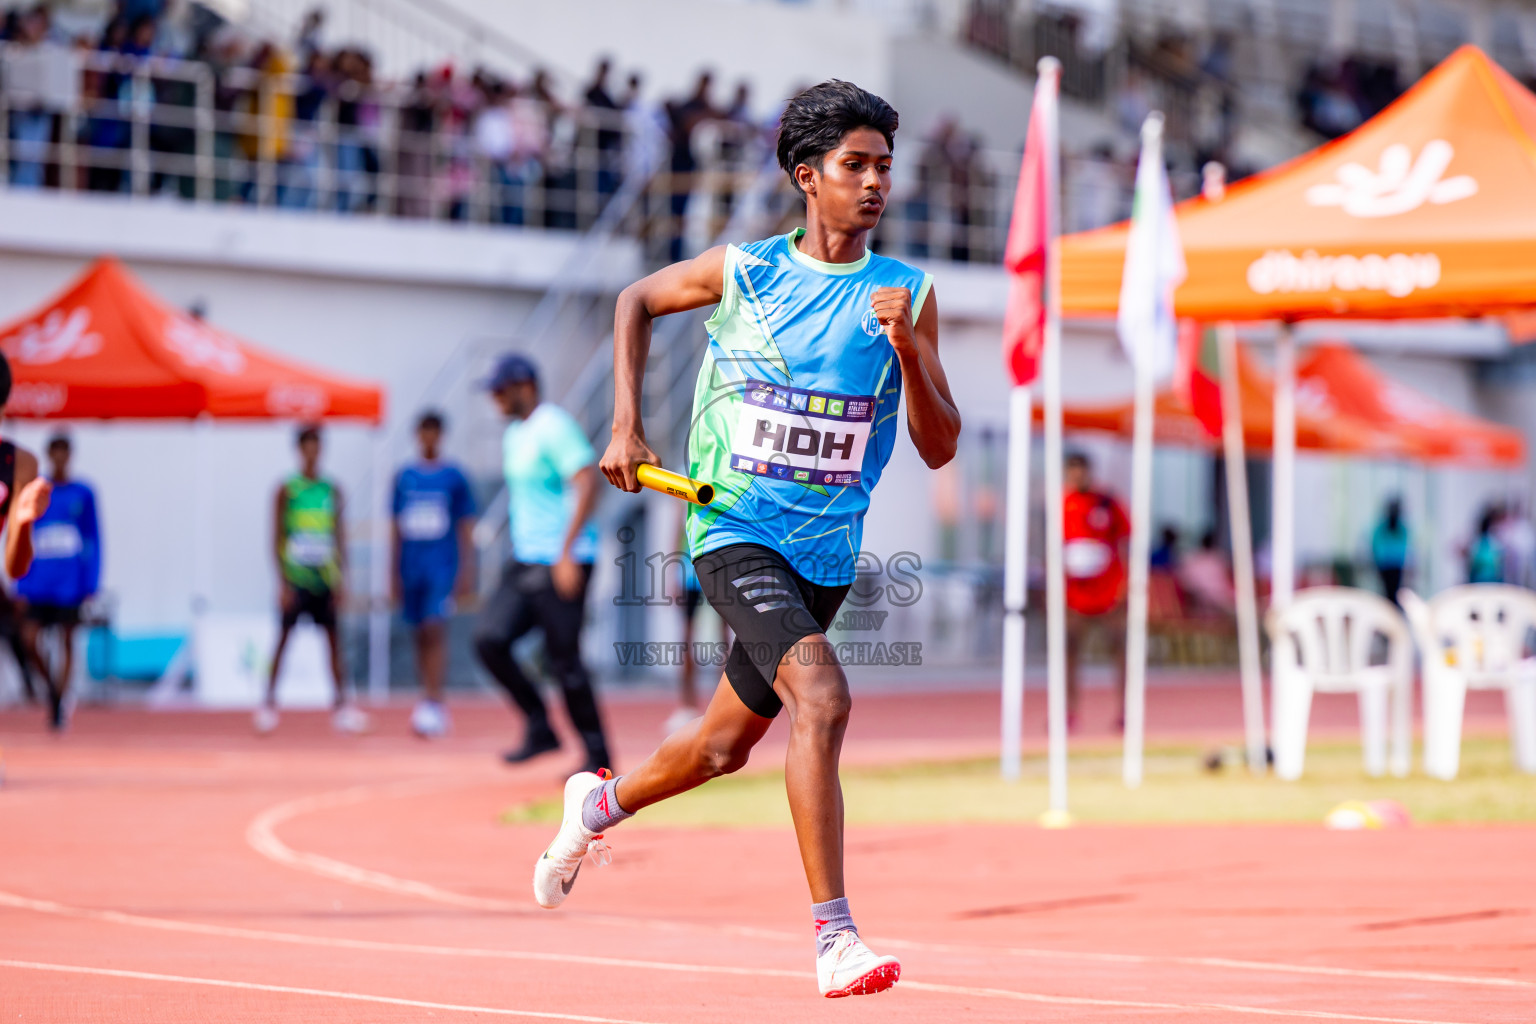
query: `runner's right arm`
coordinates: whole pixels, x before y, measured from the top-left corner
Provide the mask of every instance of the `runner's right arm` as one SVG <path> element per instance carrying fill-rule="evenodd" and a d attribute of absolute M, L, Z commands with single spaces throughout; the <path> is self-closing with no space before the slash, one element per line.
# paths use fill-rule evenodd
<path fill-rule="evenodd" d="M 18 447 L 12 484 L 16 495 L 9 510 L 4 551 L 6 572 L 13 579 L 18 579 L 28 573 L 33 560 L 32 525 L 47 509 L 51 493 L 51 484 L 37 473 L 38 464 L 35 456 Z"/>
<path fill-rule="evenodd" d="M 635 468 L 643 462 L 659 466 L 659 458 L 646 442 L 641 414 L 641 389 L 654 318 L 717 303 L 722 296 L 726 246 L 713 247 L 694 259 L 670 265 L 629 286 L 621 293 L 616 305 L 614 340 L 615 405 L 612 439 L 599 464 L 604 476 L 617 488 L 633 493 L 640 491 Z"/>

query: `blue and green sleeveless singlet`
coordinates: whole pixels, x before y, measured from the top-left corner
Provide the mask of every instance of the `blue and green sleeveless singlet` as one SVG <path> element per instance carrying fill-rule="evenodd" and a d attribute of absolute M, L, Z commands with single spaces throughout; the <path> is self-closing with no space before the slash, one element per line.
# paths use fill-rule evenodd
<path fill-rule="evenodd" d="M 902 384 L 900 366 L 870 304 L 877 287 L 906 287 L 912 292 L 914 323 L 931 288 L 931 276 L 896 260 L 869 253 L 851 264 L 829 264 L 807 257 L 795 246 L 803 228 L 791 233 L 727 249 L 721 301 L 705 325 L 710 340 L 697 382 L 689 438 L 689 475 L 715 485 L 717 497 L 709 507 L 691 506 L 685 532 L 692 557 L 733 544 L 754 543 L 781 552 L 796 571 L 812 582 L 828 586 L 852 583 L 869 497 L 894 449 Z"/>

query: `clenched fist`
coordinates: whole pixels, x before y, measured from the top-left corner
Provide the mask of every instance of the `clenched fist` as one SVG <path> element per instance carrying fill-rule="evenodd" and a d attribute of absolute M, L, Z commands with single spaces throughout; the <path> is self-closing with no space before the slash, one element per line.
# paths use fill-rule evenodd
<path fill-rule="evenodd" d="M 872 307 L 890 342 L 898 351 L 913 346 L 915 339 L 912 311 L 912 295 L 909 289 L 902 287 L 880 287 L 872 294 Z"/>
<path fill-rule="evenodd" d="M 49 506 L 51 497 L 51 483 L 46 479 L 40 476 L 30 481 L 16 497 L 15 517 L 17 526 L 24 526 L 32 524 L 43 515 Z"/>

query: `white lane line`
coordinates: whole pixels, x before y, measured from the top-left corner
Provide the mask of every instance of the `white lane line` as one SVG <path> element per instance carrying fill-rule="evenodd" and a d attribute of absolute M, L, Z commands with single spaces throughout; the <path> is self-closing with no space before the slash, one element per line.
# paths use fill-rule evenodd
<path fill-rule="evenodd" d="M 317 811 L 356 804 L 383 797 L 411 795 L 462 783 L 439 779 L 400 783 L 367 784 L 285 802 L 260 813 L 247 828 L 247 843 L 260 854 L 286 866 L 350 884 L 465 908 L 540 916 L 524 903 L 473 896 L 406 879 L 291 848 L 276 835 L 275 828 L 287 820 Z M 1408 970 L 1356 968 L 1210 957 L 1167 956 L 1055 950 L 1020 947 L 984 947 L 926 942 L 883 937 L 880 944 L 894 949 L 973 956 L 983 955 L 1098 963 L 1189 966 L 1244 971 L 1503 988 L 1536 989 L 1536 981 Z M 745 926 L 717 925 L 704 926 L 665 920 L 567 912 L 593 923 L 671 931 L 706 931 L 783 942 L 803 943 L 803 935 Z"/>
<path fill-rule="evenodd" d="M 723 965 L 703 965 L 590 955 L 404 943 L 273 931 L 151 917 L 108 910 L 81 908 L 0 891 L 0 905 L 53 915 L 171 932 L 328 948 L 452 957 L 501 959 L 693 973 L 814 979 L 814 973 L 757 967 L 746 968 Z"/>
<path fill-rule="evenodd" d="M 1376 1024 L 1461 1024 L 1465 1023 L 1438 1020 L 1360 1015 L 1333 1011 L 1294 1010 L 1213 1003 L 1182 1004 L 1147 1001 L 1114 1000 L 1086 997 L 1041 996 L 1004 989 L 950 985 L 912 981 L 901 981 L 903 988 L 947 994 L 1009 999 L 1026 1002 L 1087 1006 L 1115 1009 L 1157 1010 L 1182 1013 L 1203 1012 L 1365 1022 Z"/>
<path fill-rule="evenodd" d="M 1244 971 L 1295 974 L 1480 986 L 1500 988 L 1536 989 L 1536 981 L 1486 976 L 1470 976 L 1410 970 L 1351 968 L 1213 957 L 1164 956 L 1008 947 L 995 948 L 920 942 L 882 937 L 880 945 L 896 949 L 973 956 L 982 953 L 1004 954 L 1021 958 L 1156 966 L 1167 965 L 1210 967 Z"/>
<path fill-rule="evenodd" d="M 567 954 L 413 944 L 288 933 L 182 921 L 77 907 L 0 892 L 0 904 L 50 914 L 176 932 L 309 946 L 422 955 L 570 963 L 582 965 L 685 973 L 784 978 L 808 982 L 815 977 L 809 972 L 757 967 L 748 968 Z M 904 990 L 1070 1006 L 1090 1006 L 1110 1009 L 1166 1011 L 1180 1013 L 1203 1012 L 1403 1024 L 1457 1024 L 1461 1023 L 1411 1018 L 1367 1016 L 1331 1011 L 1294 1010 L 1211 1003 L 1172 1003 L 1053 995 L 1006 989 L 954 985 L 910 980 L 900 982 Z"/>
<path fill-rule="evenodd" d="M 0 959 L 0 968 L 98 976 L 297 995 L 426 1009 L 575 1022 L 586 1024 L 653 1024 L 649 1022 L 584 1015 L 443 1003 L 341 991 L 115 969 Z"/>

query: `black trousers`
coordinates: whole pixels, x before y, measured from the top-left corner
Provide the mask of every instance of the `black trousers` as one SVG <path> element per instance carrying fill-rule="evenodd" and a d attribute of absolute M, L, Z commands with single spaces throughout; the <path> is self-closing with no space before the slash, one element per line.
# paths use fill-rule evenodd
<path fill-rule="evenodd" d="M 593 763 L 608 765 L 610 758 L 591 679 L 580 657 L 580 635 L 583 623 L 586 592 L 592 568 L 584 565 L 580 592 L 568 601 L 555 590 L 548 565 L 511 562 L 504 567 L 500 583 L 481 611 L 475 629 L 475 648 L 481 661 L 527 717 L 530 730 L 549 728 L 548 711 L 539 693 L 511 655 L 511 645 L 534 628 L 543 631 L 545 651 L 552 675 L 561 687 L 572 724 L 578 732 Z"/>

